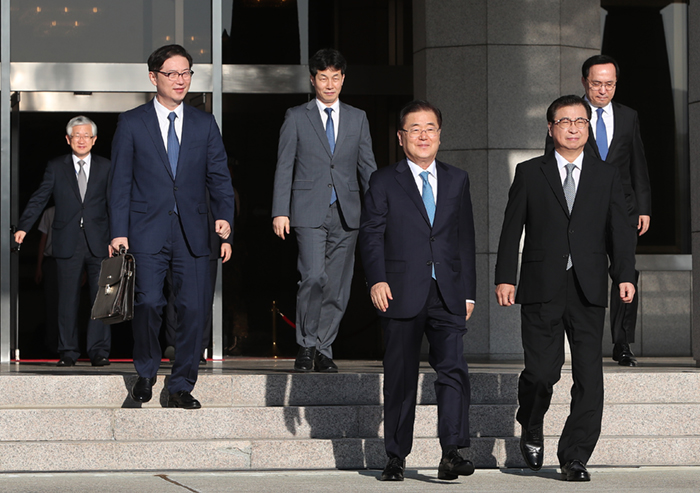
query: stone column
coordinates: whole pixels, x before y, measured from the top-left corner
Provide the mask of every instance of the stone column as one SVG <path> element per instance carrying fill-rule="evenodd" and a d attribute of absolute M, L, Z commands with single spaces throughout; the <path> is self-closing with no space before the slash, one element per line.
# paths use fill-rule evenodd
<path fill-rule="evenodd" d="M 583 61 L 600 50 L 600 4 L 598 0 L 546 0 L 514 2 L 510 0 L 414 0 L 414 91 L 417 98 L 427 99 L 443 111 L 443 127 L 439 159 L 468 171 L 470 175 L 476 234 L 478 288 L 475 313 L 468 323 L 469 334 L 465 340 L 466 353 L 474 357 L 505 359 L 522 357 L 520 334 L 519 306 L 504 308 L 497 306 L 493 292 L 495 259 L 508 190 L 517 163 L 543 153 L 546 130 L 545 110 L 553 100 L 564 94 L 582 94 L 580 67 Z"/>
<path fill-rule="evenodd" d="M 700 264 L 697 260 L 700 256 L 700 198 L 697 193 L 700 188 L 700 5 L 696 2 L 689 2 L 688 9 L 688 62 L 689 92 L 688 96 L 689 108 L 689 132 L 691 192 L 691 227 L 693 263 L 693 288 L 692 295 L 693 299 L 692 322 L 692 354 L 697 366 L 700 366 Z"/>

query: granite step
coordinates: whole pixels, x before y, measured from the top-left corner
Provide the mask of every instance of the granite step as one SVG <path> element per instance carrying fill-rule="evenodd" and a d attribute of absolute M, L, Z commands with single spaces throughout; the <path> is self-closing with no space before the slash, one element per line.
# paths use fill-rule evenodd
<path fill-rule="evenodd" d="M 338 405 L 380 405 L 383 401 L 382 391 L 383 375 L 378 373 L 300 374 L 201 374 L 193 393 L 205 407 L 327 406 Z M 136 403 L 129 396 L 129 390 L 135 382 L 135 375 L 103 374 L 85 375 L 5 374 L 0 376 L 0 408 L 70 408 L 93 407 L 118 408 L 139 407 L 160 408 L 167 404 L 167 392 L 164 388 L 165 377 L 160 375 L 154 387 L 154 400 L 145 404 Z M 691 403 L 700 401 L 700 371 L 669 371 L 665 372 L 630 371 L 605 373 L 605 403 Z M 517 404 L 517 372 L 471 372 L 472 404 Z M 431 404 L 436 403 L 433 384 L 435 373 L 422 373 L 419 378 L 418 403 Z M 553 403 L 568 403 L 570 399 L 571 373 L 564 370 L 561 381 L 554 388 Z"/>

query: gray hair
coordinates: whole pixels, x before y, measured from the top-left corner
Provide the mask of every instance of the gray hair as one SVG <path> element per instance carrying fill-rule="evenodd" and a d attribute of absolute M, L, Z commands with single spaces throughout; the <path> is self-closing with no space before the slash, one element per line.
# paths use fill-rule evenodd
<path fill-rule="evenodd" d="M 80 115 L 73 118 L 69 121 L 66 127 L 66 133 L 68 136 L 72 136 L 72 130 L 75 126 L 86 125 L 91 125 L 93 136 L 97 136 L 97 127 L 95 123 L 91 120 L 85 116 Z"/>

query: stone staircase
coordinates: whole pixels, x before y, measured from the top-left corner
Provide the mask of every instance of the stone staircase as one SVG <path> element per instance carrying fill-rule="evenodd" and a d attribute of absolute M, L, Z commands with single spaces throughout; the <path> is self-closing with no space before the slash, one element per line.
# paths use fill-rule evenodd
<path fill-rule="evenodd" d="M 382 468 L 385 463 L 382 435 L 382 373 L 311 374 L 232 372 L 218 374 L 215 370 L 201 375 L 194 393 L 204 407 L 194 411 L 163 408 L 168 394 L 163 390 L 164 376 L 159 376 L 152 401 L 141 407 L 127 395 L 135 379 L 133 374 L 96 373 L 86 374 L 26 374 L 0 373 L 0 472 L 37 471 L 210 470 L 320 469 Z M 638 368 L 627 371 L 606 371 L 606 400 L 602 436 L 589 465 L 700 465 L 700 371 L 688 370 L 642 371 Z M 471 447 L 468 454 L 478 468 L 524 467 L 518 448 L 519 426 L 515 423 L 517 369 L 472 370 Z M 440 451 L 436 433 L 437 415 L 433 387 L 434 373 L 422 372 L 413 451 L 407 460 L 407 467 L 437 467 Z M 570 375 L 566 370 L 558 386 L 545 425 L 546 444 L 545 465 L 557 466 L 556 442 L 568 411 Z"/>

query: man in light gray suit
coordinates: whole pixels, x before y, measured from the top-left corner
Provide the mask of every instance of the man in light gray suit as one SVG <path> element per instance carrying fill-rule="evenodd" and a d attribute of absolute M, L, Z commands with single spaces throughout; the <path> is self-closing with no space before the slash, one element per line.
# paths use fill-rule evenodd
<path fill-rule="evenodd" d="M 272 211 L 274 233 L 283 239 L 294 227 L 299 248 L 298 269 L 301 275 L 297 297 L 296 327 L 299 350 L 294 366 L 297 371 L 337 372 L 331 346 L 337 335 L 340 322 L 347 306 L 354 264 L 354 254 L 360 220 L 361 198 L 360 181 L 363 193 L 368 189 L 369 177 L 376 168 L 366 112 L 340 102 L 338 98 L 345 78 L 346 61 L 336 49 L 321 49 L 309 60 L 310 78 L 317 97 L 308 103 L 288 109 L 280 133 Z"/>

